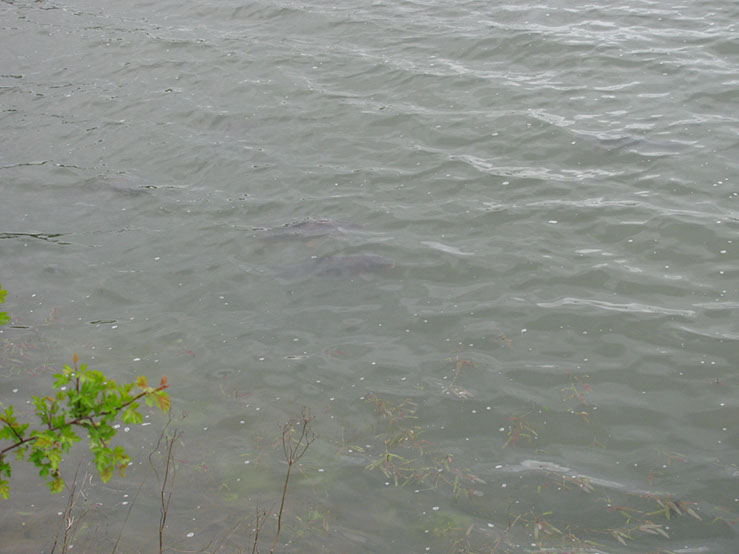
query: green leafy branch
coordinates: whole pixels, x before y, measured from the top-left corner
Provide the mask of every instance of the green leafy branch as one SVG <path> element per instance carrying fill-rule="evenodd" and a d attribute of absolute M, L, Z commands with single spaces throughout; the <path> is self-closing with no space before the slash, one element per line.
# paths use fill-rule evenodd
<path fill-rule="evenodd" d="M 63 491 L 64 483 L 59 468 L 63 454 L 68 452 L 73 444 L 81 440 L 74 428 L 81 428 L 87 433 L 89 446 L 101 480 L 107 483 L 116 468 L 122 476 L 131 460 L 121 446 L 110 446 L 110 441 L 116 434 L 114 422 L 119 413 L 124 424 L 142 423 L 142 417 L 138 410 L 141 398 L 149 406 L 157 405 L 164 413 L 170 408 L 170 398 L 164 390 L 168 387 L 166 376 L 162 378 L 158 387 L 149 386 L 145 377 L 141 376 L 133 383 L 119 385 L 114 380 L 105 378 L 101 372 L 89 369 L 85 364 L 77 366 L 78 359 L 76 353 L 73 357 L 73 368 L 66 364 L 61 373 L 55 375 L 54 387 L 58 390 L 55 396 L 31 397 L 39 423 L 37 428 L 29 431 L 30 423 L 19 422 L 11 405 L 0 414 L 0 441 L 10 441 L 9 445 L 0 450 L 0 497 L 7 499 L 9 495 L 9 479 L 11 475 L 11 466 L 5 455 L 16 449 L 16 459 L 29 461 L 35 465 L 52 493 Z M 133 391 L 135 385 L 140 392 Z"/>

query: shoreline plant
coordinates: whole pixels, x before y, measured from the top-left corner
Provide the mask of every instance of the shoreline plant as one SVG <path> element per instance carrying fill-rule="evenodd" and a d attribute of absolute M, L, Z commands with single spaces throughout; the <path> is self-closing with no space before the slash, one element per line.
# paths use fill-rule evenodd
<path fill-rule="evenodd" d="M 89 369 L 86 364 L 77 365 L 78 357 L 74 353 L 72 366 L 65 365 L 61 372 L 54 375 L 54 388 L 58 390 L 53 396 L 31 396 L 37 419 L 35 423 L 19 421 L 12 405 L 7 406 L 0 414 L 0 498 L 8 499 L 10 492 L 11 464 L 8 460 L 9 454 L 15 450 L 15 459 L 29 462 L 38 468 L 39 474 L 45 481 L 51 493 L 61 492 L 65 485 L 60 469 L 63 454 L 67 453 L 73 445 L 81 440 L 78 430 L 86 432 L 91 453 L 101 480 L 107 483 L 116 468 L 122 476 L 131 459 L 121 446 L 112 446 L 111 441 L 116 434 L 115 420 L 119 415 L 122 422 L 128 424 L 140 424 L 143 419 L 138 409 L 142 399 L 149 406 L 156 406 L 166 413 L 170 407 L 167 378 L 163 376 L 157 388 L 150 386 L 144 376 L 138 377 L 134 383 L 118 384 L 98 371 Z M 0 325 L 9 322 L 8 314 L 0 311 Z M 7 293 L 0 284 L 0 303 L 4 303 Z"/>

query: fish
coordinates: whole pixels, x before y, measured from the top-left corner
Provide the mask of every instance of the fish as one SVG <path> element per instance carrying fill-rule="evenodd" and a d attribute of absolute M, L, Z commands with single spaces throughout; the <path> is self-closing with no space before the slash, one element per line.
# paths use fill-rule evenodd
<path fill-rule="evenodd" d="M 126 173 L 117 173 L 98 176 L 86 180 L 82 186 L 84 190 L 97 193 L 109 193 L 118 196 L 140 197 L 149 194 L 150 190 L 158 187 L 146 181 Z"/>
<path fill-rule="evenodd" d="M 281 226 L 265 229 L 258 237 L 264 240 L 303 240 L 308 241 L 319 238 L 331 236 L 340 236 L 361 230 L 361 226 L 357 224 L 345 222 L 336 221 L 329 219 L 314 219 L 311 218 L 303 220 L 289 223 Z"/>
<path fill-rule="evenodd" d="M 659 156 L 676 154 L 690 147 L 695 145 L 695 143 L 671 139 L 656 139 L 631 135 L 613 135 L 602 133 L 598 133 L 579 131 L 572 131 L 578 139 L 595 144 L 607 151 L 618 151 L 623 150 L 646 156 Z"/>
<path fill-rule="evenodd" d="M 363 254 L 359 255 L 332 255 L 314 258 L 287 268 L 280 274 L 284 277 L 291 278 L 306 275 L 311 275 L 323 277 L 341 278 L 358 276 L 365 277 L 383 270 L 394 268 L 396 264 L 393 259 L 373 254 Z"/>

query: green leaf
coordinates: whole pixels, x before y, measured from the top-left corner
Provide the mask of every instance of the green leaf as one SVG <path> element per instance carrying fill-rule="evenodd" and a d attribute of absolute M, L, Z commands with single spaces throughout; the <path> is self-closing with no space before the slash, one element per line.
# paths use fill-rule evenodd
<path fill-rule="evenodd" d="M 122 415 L 121 419 L 123 423 L 131 424 L 135 424 L 142 423 L 142 418 L 141 414 L 136 411 L 137 404 L 133 404 L 128 407 Z"/>
<path fill-rule="evenodd" d="M 64 491 L 64 482 L 62 478 L 57 476 L 52 481 L 47 484 L 49 488 L 51 493 L 54 494 Z"/>
<path fill-rule="evenodd" d="M 99 475 L 103 483 L 107 483 L 110 479 L 112 476 L 113 472 L 113 468 L 112 466 L 108 466 L 101 469 L 99 469 Z"/>
<path fill-rule="evenodd" d="M 10 319 L 7 313 L 8 312 L 0 312 L 0 325 L 4 325 L 9 323 Z"/>
<path fill-rule="evenodd" d="M 163 391 L 159 391 L 153 393 L 155 400 L 162 412 L 166 413 L 170 407 L 170 401 L 169 397 L 167 393 Z"/>

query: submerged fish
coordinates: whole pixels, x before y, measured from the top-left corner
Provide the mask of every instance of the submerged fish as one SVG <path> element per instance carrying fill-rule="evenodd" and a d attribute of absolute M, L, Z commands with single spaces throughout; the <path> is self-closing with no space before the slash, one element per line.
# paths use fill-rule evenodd
<path fill-rule="evenodd" d="M 364 276 L 386 269 L 395 267 L 395 261 L 383 256 L 371 254 L 361 255 L 334 255 L 315 258 L 290 267 L 282 275 L 289 278 L 301 275 L 315 275 L 325 277 L 341 277 Z"/>
<path fill-rule="evenodd" d="M 643 155 L 668 155 L 680 152 L 695 144 L 693 143 L 670 139 L 656 139 L 631 135 L 613 135 L 602 133 L 598 133 L 578 131 L 573 131 L 576 137 L 590 143 L 595 144 L 607 151 L 615 151 L 624 150 Z"/>
<path fill-rule="evenodd" d="M 357 224 L 336 221 L 328 219 L 308 219 L 290 223 L 277 227 L 267 229 L 259 235 L 261 239 L 270 240 L 287 240 L 291 239 L 308 240 L 328 236 L 342 235 L 360 230 L 361 226 Z"/>
<path fill-rule="evenodd" d="M 129 174 L 122 173 L 97 176 L 89 179 L 82 184 L 83 190 L 99 193 L 111 193 L 120 196 L 143 196 L 149 194 L 151 189 L 158 188 L 146 181 Z"/>

